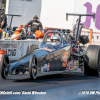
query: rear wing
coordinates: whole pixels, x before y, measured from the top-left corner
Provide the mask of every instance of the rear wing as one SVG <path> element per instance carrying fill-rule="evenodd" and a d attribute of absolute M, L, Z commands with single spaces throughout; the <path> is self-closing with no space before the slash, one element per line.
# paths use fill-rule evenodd
<path fill-rule="evenodd" d="M 95 14 L 78 14 L 70 13 L 66 13 L 66 19 L 68 22 L 68 15 L 77 16 L 79 16 L 78 27 L 77 26 L 76 37 L 75 38 L 77 42 L 78 36 L 79 26 L 80 24 L 81 16 L 93 16 L 93 21 L 95 21 Z"/>

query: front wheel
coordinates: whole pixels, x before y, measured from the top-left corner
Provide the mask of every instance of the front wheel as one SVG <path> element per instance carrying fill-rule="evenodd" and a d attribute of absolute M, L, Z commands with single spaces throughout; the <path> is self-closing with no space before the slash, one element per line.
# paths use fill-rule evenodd
<path fill-rule="evenodd" d="M 0 67 L 1 77 L 4 79 L 6 79 L 8 75 L 9 71 L 8 65 L 9 63 L 9 59 L 7 55 L 5 54 L 4 53 L 1 59 Z"/>
<path fill-rule="evenodd" d="M 29 62 L 29 70 L 30 78 L 32 79 L 36 79 L 37 75 L 37 71 L 36 60 L 36 56 L 34 55 L 32 55 Z"/>

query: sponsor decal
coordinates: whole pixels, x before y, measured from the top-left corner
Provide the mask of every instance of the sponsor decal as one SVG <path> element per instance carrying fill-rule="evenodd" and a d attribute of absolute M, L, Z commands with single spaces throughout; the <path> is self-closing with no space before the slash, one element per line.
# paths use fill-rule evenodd
<path fill-rule="evenodd" d="M 10 56 L 16 56 L 17 48 L 17 44 L 15 44 L 12 42 L 13 43 L 8 43 L 0 41 L 0 50 L 6 50 L 7 55 Z"/>
<path fill-rule="evenodd" d="M 17 44 L 6 44 L 2 42 L 0 42 L 0 48 L 17 48 Z"/>
<path fill-rule="evenodd" d="M 55 49 L 60 48 L 64 47 L 63 46 L 63 44 L 61 43 L 57 43 L 54 47 Z"/>
<path fill-rule="evenodd" d="M 66 67 L 66 70 L 69 70 L 69 67 Z"/>
<path fill-rule="evenodd" d="M 67 60 L 69 55 L 69 51 L 65 51 L 64 54 L 63 58 L 63 62 L 62 67 L 66 67 L 67 65 Z"/>
<path fill-rule="evenodd" d="M 54 50 L 47 48 L 42 48 L 42 49 L 50 52 Z"/>
<path fill-rule="evenodd" d="M 22 57 L 32 51 L 38 48 L 38 45 L 35 45 L 30 42 L 28 43 L 27 41 L 23 42 L 19 41 L 21 42 L 17 41 L 8 41 L 10 42 L 6 41 L 0 41 L 0 50 L 5 50 L 10 59 L 13 60 L 13 59 L 16 60 L 20 59 Z"/>
<path fill-rule="evenodd" d="M 68 63 L 66 69 L 67 70 L 75 70 L 79 67 L 79 63 L 78 60 L 73 61 L 75 60 L 71 61 L 68 61 Z"/>
<path fill-rule="evenodd" d="M 7 55 L 10 56 L 16 56 L 17 49 L 0 49 L 2 50 L 6 50 Z"/>
<path fill-rule="evenodd" d="M 20 61 L 25 62 L 24 60 L 20 60 Z"/>
<path fill-rule="evenodd" d="M 48 72 L 50 67 L 50 66 L 49 62 L 48 64 L 44 64 L 44 67 L 41 67 L 41 72 Z"/>
<path fill-rule="evenodd" d="M 39 67 L 37 71 L 38 73 L 39 71 Z"/>
<path fill-rule="evenodd" d="M 47 64 L 45 64 L 44 67 L 43 71 L 45 71 L 43 72 L 47 71 Z"/>
<path fill-rule="evenodd" d="M 67 44 L 63 44 L 68 46 L 72 44 L 68 43 Z"/>
<path fill-rule="evenodd" d="M 47 66 L 47 71 L 49 71 L 50 66 L 49 62 Z"/>
<path fill-rule="evenodd" d="M 7 49 L 7 52 L 8 56 L 16 56 L 16 49 Z"/>

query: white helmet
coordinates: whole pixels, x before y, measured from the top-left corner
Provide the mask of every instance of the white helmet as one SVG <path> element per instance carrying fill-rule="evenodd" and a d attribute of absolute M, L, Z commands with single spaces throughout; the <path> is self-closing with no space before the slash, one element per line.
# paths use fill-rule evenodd
<path fill-rule="evenodd" d="M 57 35 L 53 35 L 51 38 L 51 43 L 52 45 L 56 45 L 56 44 L 61 42 L 61 38 Z"/>

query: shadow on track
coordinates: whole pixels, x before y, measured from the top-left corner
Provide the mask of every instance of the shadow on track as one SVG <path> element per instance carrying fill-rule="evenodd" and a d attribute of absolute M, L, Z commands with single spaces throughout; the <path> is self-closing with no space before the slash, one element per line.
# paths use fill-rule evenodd
<path fill-rule="evenodd" d="M 67 73 L 54 74 L 44 75 L 38 76 L 37 79 L 33 80 L 29 78 L 27 78 L 29 75 L 27 75 L 26 79 L 25 77 L 22 76 L 22 78 L 19 74 L 18 77 L 19 75 L 19 80 L 18 78 L 16 79 L 5 79 L 8 80 L 12 80 L 14 82 L 23 83 L 24 82 L 31 83 L 31 82 L 35 83 L 39 83 L 52 84 L 59 84 L 60 80 L 61 81 L 65 82 L 63 81 L 75 81 L 82 80 L 86 80 L 97 79 L 95 78 L 100 79 L 100 77 L 94 76 L 86 76 L 82 73 L 76 72 L 72 73 L 69 73 L 71 74 Z M 57 82 L 58 80 L 59 82 Z"/>

